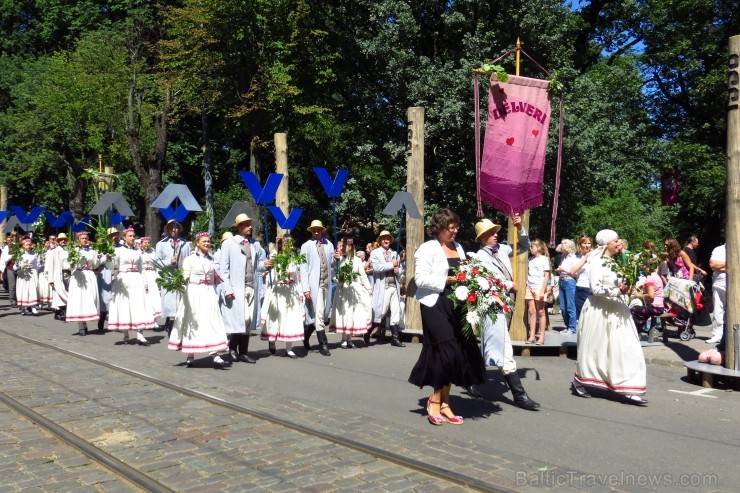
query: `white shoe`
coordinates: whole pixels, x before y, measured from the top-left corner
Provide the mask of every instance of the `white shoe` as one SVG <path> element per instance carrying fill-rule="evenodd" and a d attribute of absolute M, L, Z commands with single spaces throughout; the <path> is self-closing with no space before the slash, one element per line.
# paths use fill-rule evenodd
<path fill-rule="evenodd" d="M 716 344 L 720 342 L 721 340 L 721 336 L 714 336 L 709 339 L 705 340 L 705 343 L 710 344 Z"/>
<path fill-rule="evenodd" d="M 34 306 L 32 309 L 31 307 L 31 312 L 34 316 L 38 315 L 38 312 L 36 308 Z"/>

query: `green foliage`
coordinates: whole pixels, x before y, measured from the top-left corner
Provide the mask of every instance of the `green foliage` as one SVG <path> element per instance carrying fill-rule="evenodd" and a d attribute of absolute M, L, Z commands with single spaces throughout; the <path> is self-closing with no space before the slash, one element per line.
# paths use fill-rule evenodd
<path fill-rule="evenodd" d="M 353 264 L 353 259 L 349 258 L 340 263 L 340 265 L 336 275 L 337 281 L 343 285 L 349 285 L 355 281 L 359 276 L 360 274 L 354 271 Z"/>
<path fill-rule="evenodd" d="M 296 251 L 294 244 L 293 239 L 289 237 L 279 239 L 280 245 L 279 244 L 280 252 L 273 257 L 273 267 L 276 273 L 278 281 L 290 283 L 294 281 L 293 274 L 300 265 L 306 263 L 306 255 Z"/>

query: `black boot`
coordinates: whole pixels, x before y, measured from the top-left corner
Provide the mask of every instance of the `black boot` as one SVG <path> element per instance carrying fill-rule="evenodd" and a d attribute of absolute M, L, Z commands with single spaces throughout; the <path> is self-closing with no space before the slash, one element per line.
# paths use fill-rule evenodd
<path fill-rule="evenodd" d="M 167 317 L 165 322 L 164 329 L 166 330 L 168 337 L 168 339 L 170 335 L 174 325 L 174 318 Z"/>
<path fill-rule="evenodd" d="M 248 355 L 248 349 L 250 338 L 250 334 L 240 334 L 238 345 L 239 357 L 239 361 L 246 363 L 253 364 L 257 362 Z"/>
<path fill-rule="evenodd" d="M 101 334 L 105 332 L 105 323 L 107 316 L 108 311 L 104 311 L 100 313 L 97 325 L 98 330 Z"/>
<path fill-rule="evenodd" d="M 309 340 L 312 333 L 316 330 L 315 325 L 316 324 L 311 324 L 307 325 L 304 325 L 304 335 L 303 344 L 306 350 L 309 351 L 311 349 Z"/>
<path fill-rule="evenodd" d="M 319 351 L 322 355 L 326 356 L 330 356 L 330 352 L 328 347 L 328 343 L 325 331 L 321 330 L 316 332 L 319 343 Z"/>
<path fill-rule="evenodd" d="M 366 347 L 370 345 L 370 342 L 371 334 L 375 328 L 375 325 L 371 323 L 371 326 L 363 336 L 363 340 L 365 344 Z"/>
<path fill-rule="evenodd" d="M 540 407 L 538 403 L 529 398 L 522 385 L 518 373 L 514 372 L 509 374 L 503 374 L 504 378 L 513 394 L 515 405 L 523 409 L 533 411 Z"/>
<path fill-rule="evenodd" d="M 395 347 L 405 347 L 405 344 L 402 343 L 399 336 L 399 326 L 397 325 L 391 325 L 391 330 L 392 336 L 391 341 L 391 345 Z"/>

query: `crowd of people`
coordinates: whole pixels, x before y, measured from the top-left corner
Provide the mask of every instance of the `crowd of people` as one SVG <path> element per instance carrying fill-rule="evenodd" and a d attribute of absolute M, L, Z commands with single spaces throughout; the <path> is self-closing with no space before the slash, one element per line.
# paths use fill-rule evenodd
<path fill-rule="evenodd" d="M 97 252 L 87 232 L 77 233 L 73 249 L 65 232 L 49 236 L 38 246 L 30 236 L 8 235 L 0 261 L 11 304 L 23 315 L 38 316 L 40 308 L 54 310 L 55 318 L 77 324 L 80 337 L 88 334 L 88 323 L 97 323 L 97 330 L 122 332 L 121 344 L 150 345 L 144 330 L 166 330 L 169 349 L 185 353 L 185 367 L 195 366 L 195 355 L 210 355 L 214 368 L 224 368 L 239 362 L 256 363 L 248 351 L 252 332 L 260 328 L 271 354 L 277 354 L 276 342 L 284 343 L 284 357 L 297 358 L 292 346 L 301 341 L 308 352 L 315 332 L 320 355 L 331 356 L 326 331 L 335 330 L 341 337 L 340 349 L 355 348 L 360 339 L 369 346 L 372 330 L 390 330 L 390 345 L 404 348 L 401 338 L 407 282 L 405 275 L 405 252 L 391 248 L 395 238 L 385 229 L 364 250 L 356 249 L 353 235 L 346 232 L 336 246 L 326 238 L 327 229 L 316 219 L 307 228 L 312 237 L 297 249 L 288 235 L 265 247 L 252 236 L 252 217 L 239 213 L 233 225 L 235 233 L 224 233 L 217 248 L 207 233 L 197 233 L 192 243 L 181 237 L 182 227 L 175 219 L 168 222 L 153 249 L 150 237 L 137 238 L 134 228 L 107 230 L 108 239 L 116 245 L 113 256 Z M 693 236 L 683 250 L 674 239 L 666 239 L 662 256 L 649 241 L 640 252 L 629 252 L 627 242 L 610 229 L 600 231 L 593 242 L 589 236 L 562 240 L 553 264 L 546 244 L 529 238 L 518 215 L 511 216 L 518 235 L 518 253 L 531 252 L 525 294 L 529 335 L 525 343 L 542 345 L 548 325 L 546 306 L 553 287 L 557 285 L 566 333 L 577 335 L 578 357 L 572 387 L 575 396 L 590 397 L 589 388 L 604 388 L 622 395 L 630 404 L 645 405 L 646 371 L 638 334 L 670 307 L 663 289 L 673 278 L 695 282 L 707 273 L 696 264 L 697 239 Z M 458 280 L 454 272 L 467 257 L 457 239 L 460 217 L 449 209 L 439 209 L 430 220 L 429 239 L 414 252 L 415 273 L 408 290 L 419 302 L 424 343 L 408 382 L 433 389 L 427 403 L 428 421 L 434 425 L 463 423 L 464 419 L 451 410 L 449 397 L 452 384 L 472 389 L 486 381 L 486 367 L 499 367 L 518 407 L 536 411 L 540 405 L 528 396 L 518 376 L 509 331 L 510 315 L 481 320 L 479 340 L 463 332 L 463 315 L 450 296 Z M 481 245 L 474 258 L 496 275 L 512 299 L 518 294 L 512 271 L 512 247 L 498 242 L 499 225 L 483 218 L 475 226 L 475 240 Z M 713 251 L 709 265 L 713 272 L 713 324 L 711 344 L 720 344 L 701 356 L 706 362 L 722 362 L 726 252 L 724 244 Z M 618 258 L 629 258 L 640 264 L 640 280 L 626 282 L 612 266 Z M 178 285 L 159 280 L 181 279 Z"/>

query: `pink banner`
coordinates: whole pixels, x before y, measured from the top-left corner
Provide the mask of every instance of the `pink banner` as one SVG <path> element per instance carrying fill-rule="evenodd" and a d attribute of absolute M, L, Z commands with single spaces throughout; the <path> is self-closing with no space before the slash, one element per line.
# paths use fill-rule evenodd
<path fill-rule="evenodd" d="M 509 75 L 509 82 L 499 82 L 494 74 L 491 83 L 480 179 L 481 200 L 508 215 L 515 211 L 519 213 L 543 204 L 543 187 L 544 165 L 551 111 L 548 89 L 550 81 Z"/>

